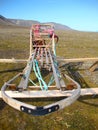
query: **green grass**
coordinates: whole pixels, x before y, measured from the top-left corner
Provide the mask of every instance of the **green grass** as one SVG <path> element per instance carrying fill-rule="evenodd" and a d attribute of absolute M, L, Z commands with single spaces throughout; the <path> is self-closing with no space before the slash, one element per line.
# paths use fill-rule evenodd
<path fill-rule="evenodd" d="M 57 54 L 65 57 L 66 58 L 73 58 L 78 57 L 76 58 L 85 57 L 97 57 L 98 55 L 98 33 L 85 32 L 73 31 L 58 31 L 57 33 L 60 38 L 59 43 L 57 46 Z"/>
<path fill-rule="evenodd" d="M 13 58 L 11 57 L 18 58 L 28 58 L 29 54 L 28 52 L 29 50 L 29 29 L 25 28 L 19 28 L 15 27 L 13 28 L 10 27 L 6 28 L 1 28 L 0 31 L 0 58 Z"/>
<path fill-rule="evenodd" d="M 25 114 L 14 109 L 7 105 L 1 100 L 0 101 L 0 130 L 98 130 L 98 96 L 93 97 L 91 96 L 85 97 L 87 96 L 83 97 L 80 97 L 75 103 L 68 107 L 60 111 L 51 114 L 46 116 L 38 117 L 33 116 Z M 55 32 L 58 34 L 60 40 L 57 46 L 57 54 L 66 58 L 87 57 L 97 57 L 98 55 L 98 33 L 85 32 L 71 31 L 59 31 Z M 29 28 L 6 26 L 8 27 L 0 27 L 0 58 L 28 58 L 29 54 Z M 94 76 L 98 76 L 98 72 L 95 72 L 88 74 L 88 70 L 84 70 L 86 71 L 80 71 L 81 74 L 89 85 L 89 87 L 97 87 L 98 85 L 94 83 L 92 79 Z M 6 73 L 0 73 L 0 86 L 2 86 L 4 82 L 5 82 L 18 73 L 16 72 L 8 72 Z M 0 64 L 0 71 L 9 69 L 20 68 L 24 66 L 24 64 Z M 43 105 L 44 103 L 44 102 L 32 99 L 32 102 L 37 105 Z M 31 103 L 31 100 L 26 100 L 27 103 Z M 52 101 L 48 101 L 45 103 L 50 103 Z M 89 66 L 87 61 L 87 63 L 87 69 Z"/>

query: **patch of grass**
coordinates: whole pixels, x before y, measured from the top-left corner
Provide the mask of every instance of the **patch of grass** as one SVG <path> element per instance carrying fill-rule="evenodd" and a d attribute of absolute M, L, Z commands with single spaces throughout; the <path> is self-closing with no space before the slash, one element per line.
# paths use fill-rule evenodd
<path fill-rule="evenodd" d="M 60 38 L 59 42 L 57 46 L 57 54 L 65 57 L 66 58 L 73 58 L 78 57 L 76 58 L 85 57 L 97 57 L 98 55 L 98 44 L 97 46 L 98 40 L 98 33 L 85 32 L 73 31 L 58 31 L 57 34 Z"/>
<path fill-rule="evenodd" d="M 10 28 L 1 28 L 0 31 L 0 58 L 13 58 L 11 57 L 18 58 L 28 58 L 29 54 L 29 29 L 25 28 L 15 28 L 17 27 L 13 28 L 9 27 Z"/>

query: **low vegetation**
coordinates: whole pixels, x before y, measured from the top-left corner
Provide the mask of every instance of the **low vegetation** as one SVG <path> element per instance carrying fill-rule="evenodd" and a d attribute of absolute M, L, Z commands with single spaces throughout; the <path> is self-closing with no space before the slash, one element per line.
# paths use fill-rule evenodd
<path fill-rule="evenodd" d="M 94 95 L 93 96 L 81 97 L 75 103 L 68 107 L 63 110 L 56 112 L 46 116 L 38 117 L 33 116 L 22 113 L 14 109 L 7 105 L 1 100 L 0 101 L 0 130 L 98 130 L 98 96 Z M 86 32 L 73 31 L 69 30 L 71 31 L 56 31 L 56 32 L 59 37 L 59 42 L 57 46 L 57 55 L 61 56 L 65 58 L 87 57 L 97 57 L 98 55 L 98 33 Z M 29 28 L 28 28 L 9 26 L 3 27 L 5 26 L 0 26 L 0 58 L 23 58 L 27 59 L 29 55 Z M 4 73 L 1 71 L 5 70 L 8 70 L 17 68 L 21 68 L 25 66 L 25 64 L 7 64 L 0 63 L 0 86 L 2 86 L 4 82 L 5 82 L 18 73 L 19 72 L 8 72 Z M 88 70 L 82 71 L 81 70 L 86 68 L 82 66 L 80 71 L 79 69 L 79 73 L 83 76 L 89 87 L 97 87 L 98 83 L 98 82 L 94 82 L 92 78 L 96 78 L 97 80 L 96 75 L 98 78 L 98 72 L 96 72 L 90 73 Z M 44 103 L 40 100 L 32 100 L 33 103 L 39 105 Z M 89 68 L 91 62 L 87 62 L 85 66 Z M 30 103 L 32 101 L 30 100 L 26 100 L 26 102 Z M 50 103 L 52 101 L 46 101 Z"/>

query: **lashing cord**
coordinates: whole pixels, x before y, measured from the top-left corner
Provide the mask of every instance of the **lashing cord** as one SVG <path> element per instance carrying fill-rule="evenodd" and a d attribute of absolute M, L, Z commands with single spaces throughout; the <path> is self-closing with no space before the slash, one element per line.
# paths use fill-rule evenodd
<path fill-rule="evenodd" d="M 41 75 L 41 73 L 39 67 L 38 62 L 35 58 L 33 64 L 33 69 L 37 78 L 38 78 L 39 83 L 42 90 L 47 90 L 48 88 L 47 84 L 46 83 L 43 79 Z"/>

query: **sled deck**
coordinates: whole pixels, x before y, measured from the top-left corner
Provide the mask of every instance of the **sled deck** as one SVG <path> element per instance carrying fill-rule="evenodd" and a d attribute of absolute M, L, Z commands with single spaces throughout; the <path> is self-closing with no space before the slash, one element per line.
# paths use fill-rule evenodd
<path fill-rule="evenodd" d="M 50 24 L 35 24 L 31 27 L 30 34 L 30 55 L 25 68 L 22 73 L 17 74 L 17 75 L 10 80 L 3 84 L 1 91 L 1 95 L 3 99 L 7 104 L 20 111 L 30 114 L 38 116 L 41 115 L 45 115 L 55 111 L 57 111 L 66 107 L 67 106 L 71 105 L 74 101 L 75 102 L 80 95 L 81 91 L 80 85 L 75 81 L 67 75 L 66 74 L 64 70 L 63 73 L 60 69 L 56 54 L 56 45 L 59 39 L 57 35 L 54 32 L 54 26 Z M 52 91 L 55 91 L 55 97 L 59 97 L 58 96 L 56 92 L 57 91 L 62 94 L 62 93 L 65 94 L 65 97 L 62 99 L 54 103 L 44 106 L 36 106 L 24 103 L 13 98 L 9 95 L 8 94 L 6 91 L 13 91 L 13 94 L 16 90 L 19 93 L 27 92 L 27 94 L 32 91 L 35 91 L 39 93 L 37 94 L 41 94 L 41 92 L 47 93 L 45 97 L 49 97 L 47 91 L 50 91 L 50 96 L 52 93 Z M 67 90 L 70 94 L 69 96 L 66 96 Z M 30 85 L 34 86 L 33 88 L 29 87 Z"/>

